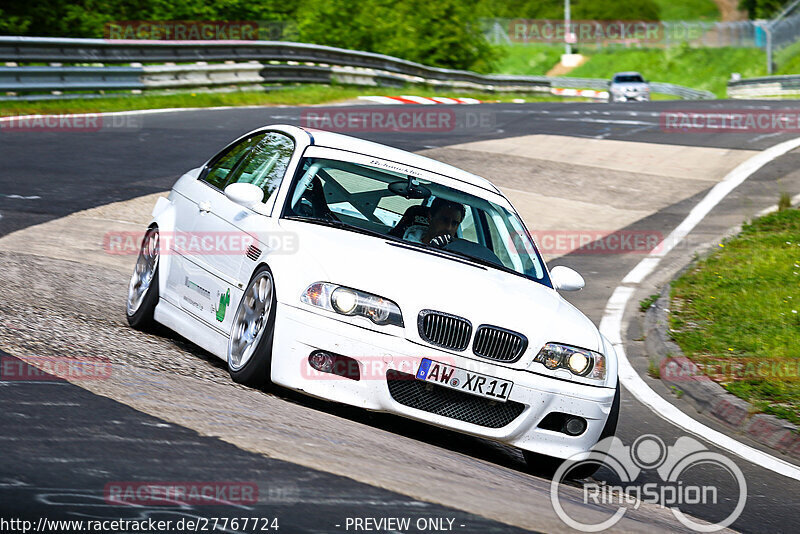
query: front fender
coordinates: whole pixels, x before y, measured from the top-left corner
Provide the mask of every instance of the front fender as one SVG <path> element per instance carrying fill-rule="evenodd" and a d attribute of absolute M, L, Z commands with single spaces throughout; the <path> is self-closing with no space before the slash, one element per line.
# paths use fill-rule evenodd
<path fill-rule="evenodd" d="M 603 349 L 603 353 L 606 357 L 607 367 L 607 381 L 606 386 L 615 389 L 618 381 L 618 375 L 619 367 L 618 356 L 614 346 L 604 335 L 600 334 L 602 341 Z"/>
<path fill-rule="evenodd" d="M 150 226 L 157 226 L 159 230 L 159 234 L 172 233 L 175 231 L 175 207 L 172 201 L 172 192 L 170 192 L 169 198 L 161 197 L 158 198 L 152 212 L 152 218 Z M 167 274 L 170 268 L 173 251 L 167 248 L 163 239 L 159 241 L 160 245 L 159 258 L 159 295 L 163 296 L 166 292 Z"/>

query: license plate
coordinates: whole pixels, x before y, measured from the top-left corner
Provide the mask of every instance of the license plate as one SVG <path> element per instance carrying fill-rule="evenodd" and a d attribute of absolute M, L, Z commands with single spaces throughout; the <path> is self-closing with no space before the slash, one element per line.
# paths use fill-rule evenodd
<path fill-rule="evenodd" d="M 496 401 L 505 402 L 513 386 L 513 382 L 470 371 L 423 358 L 416 376 L 417 379 Z"/>

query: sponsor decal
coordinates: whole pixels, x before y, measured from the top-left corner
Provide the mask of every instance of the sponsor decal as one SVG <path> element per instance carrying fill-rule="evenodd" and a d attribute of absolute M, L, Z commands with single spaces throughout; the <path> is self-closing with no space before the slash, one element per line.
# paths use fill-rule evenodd
<path fill-rule="evenodd" d="M 224 319 L 226 314 L 226 310 L 230 303 L 230 289 L 228 288 L 225 294 L 218 293 L 219 299 L 219 304 L 216 308 L 215 312 L 217 321 L 222 322 Z"/>
<path fill-rule="evenodd" d="M 205 297 L 205 298 L 210 300 L 210 291 L 207 290 L 191 280 L 187 277 L 185 277 L 185 286 L 195 291 Z"/>

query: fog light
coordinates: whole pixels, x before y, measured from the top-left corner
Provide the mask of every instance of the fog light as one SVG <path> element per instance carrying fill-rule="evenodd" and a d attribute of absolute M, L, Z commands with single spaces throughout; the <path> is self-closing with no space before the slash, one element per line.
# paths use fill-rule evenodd
<path fill-rule="evenodd" d="M 311 367 L 318 371 L 326 373 L 331 373 L 334 367 L 335 357 L 327 352 L 320 351 L 316 351 L 309 356 L 308 360 Z"/>
<path fill-rule="evenodd" d="M 567 434 L 572 436 L 576 436 L 582 434 L 585 430 L 587 425 L 585 419 L 578 417 L 572 417 L 567 420 L 564 428 Z"/>

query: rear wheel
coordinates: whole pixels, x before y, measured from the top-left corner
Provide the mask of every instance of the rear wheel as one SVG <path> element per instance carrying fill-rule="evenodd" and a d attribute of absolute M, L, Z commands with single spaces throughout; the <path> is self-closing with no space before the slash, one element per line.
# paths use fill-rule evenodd
<path fill-rule="evenodd" d="M 159 232 L 157 226 L 151 226 L 147 231 L 143 239 L 136 265 L 129 284 L 126 311 L 127 320 L 130 326 L 139 330 L 148 330 L 153 328 L 155 324 L 154 317 L 154 312 L 159 296 L 159 269 L 160 245 Z"/>
<path fill-rule="evenodd" d="M 551 478 L 564 461 L 563 459 L 549 456 L 529 451 L 523 451 L 523 452 L 529 471 L 535 474 Z M 598 442 L 615 434 L 618 422 L 620 406 L 620 385 L 618 381 L 611 409 L 604 427 L 598 439 Z M 592 476 L 598 470 L 601 465 L 600 463 L 588 463 L 582 463 L 567 473 L 565 478 L 572 479 L 582 479 Z"/>
<path fill-rule="evenodd" d="M 233 320 L 227 355 L 229 373 L 235 382 L 259 387 L 269 382 L 276 307 L 276 298 L 274 288 L 274 278 L 268 267 L 262 266 L 256 271 L 246 289 Z"/>

